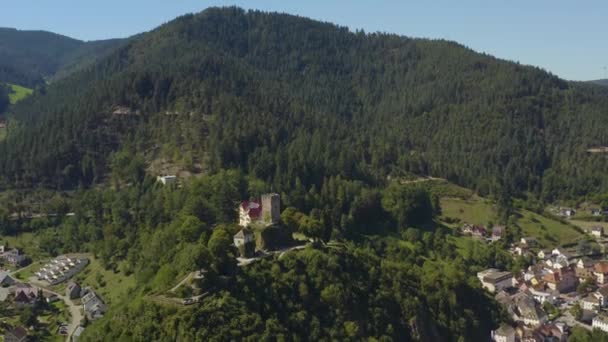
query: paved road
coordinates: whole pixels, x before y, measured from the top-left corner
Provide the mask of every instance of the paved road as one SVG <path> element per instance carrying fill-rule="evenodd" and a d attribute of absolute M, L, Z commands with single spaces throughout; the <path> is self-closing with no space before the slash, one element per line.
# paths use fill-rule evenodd
<path fill-rule="evenodd" d="M 71 320 L 68 326 L 68 334 L 66 337 L 66 341 L 69 342 L 73 334 L 80 324 L 81 320 L 84 318 L 81 312 L 81 306 L 76 304 L 68 297 L 64 295 L 54 291 L 50 289 L 43 283 L 37 280 L 35 276 L 29 278 L 29 283 L 44 290 L 44 291 L 55 295 L 63 301 L 69 309 Z"/>

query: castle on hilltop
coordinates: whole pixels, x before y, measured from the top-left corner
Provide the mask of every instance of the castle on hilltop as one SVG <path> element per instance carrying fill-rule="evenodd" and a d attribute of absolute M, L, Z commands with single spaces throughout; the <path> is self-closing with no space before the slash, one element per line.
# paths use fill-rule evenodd
<path fill-rule="evenodd" d="M 267 225 L 277 223 L 280 219 L 280 195 L 275 193 L 268 194 L 263 194 L 260 200 L 243 201 L 239 207 L 239 226 L 246 227 L 253 223 L 259 223 Z"/>

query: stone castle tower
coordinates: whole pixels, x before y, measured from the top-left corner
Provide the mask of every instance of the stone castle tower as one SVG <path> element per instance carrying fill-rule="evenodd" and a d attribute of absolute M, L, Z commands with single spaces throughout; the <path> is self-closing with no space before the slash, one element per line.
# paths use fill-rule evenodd
<path fill-rule="evenodd" d="M 280 195 L 276 193 L 269 194 L 264 194 L 261 196 L 262 214 L 262 220 L 268 223 L 277 223 L 280 219 Z"/>

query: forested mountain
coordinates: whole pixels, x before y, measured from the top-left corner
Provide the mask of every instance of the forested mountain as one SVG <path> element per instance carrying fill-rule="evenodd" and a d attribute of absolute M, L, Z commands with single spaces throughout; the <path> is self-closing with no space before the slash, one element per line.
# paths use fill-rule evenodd
<path fill-rule="evenodd" d="M 608 79 L 602 79 L 598 80 L 590 81 L 590 83 L 592 83 L 604 86 L 608 86 Z"/>
<path fill-rule="evenodd" d="M 177 160 L 185 167 L 205 169 L 238 168 L 271 183 L 278 189 L 320 186 L 326 177 L 337 176 L 374 183 L 409 172 L 443 177 L 486 194 L 530 193 L 546 200 L 608 190 L 605 156 L 586 154 L 588 147 L 608 144 L 608 90 L 599 86 L 569 83 L 539 69 L 493 58 L 448 41 L 415 39 L 388 34 L 367 34 L 299 17 L 231 9 L 210 9 L 198 14 L 183 16 L 131 41 L 93 66 L 55 83 L 44 93 L 31 97 L 14 108 L 13 113 L 20 123 L 0 146 L 0 169 L 4 185 L 28 186 L 40 183 L 59 188 L 93 184 L 104 179 L 112 152 L 122 149 L 150 160 L 161 157 Z M 117 106 L 123 106 L 122 115 L 111 115 Z"/>
<path fill-rule="evenodd" d="M 56 78 L 67 75 L 70 71 L 74 71 L 81 67 L 91 64 L 98 59 L 106 56 L 125 40 L 118 39 L 86 42 L 45 31 L 25 31 L 8 28 L 0 28 L 0 82 L 12 83 L 32 87 L 44 83 L 45 79 Z"/>

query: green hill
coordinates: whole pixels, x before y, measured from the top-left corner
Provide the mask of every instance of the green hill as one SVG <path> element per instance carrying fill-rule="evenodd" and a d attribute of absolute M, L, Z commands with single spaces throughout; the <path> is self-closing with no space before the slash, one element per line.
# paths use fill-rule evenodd
<path fill-rule="evenodd" d="M 26 31 L 7 28 L 0 28 L 0 82 L 12 83 L 32 88 L 45 82 L 45 80 L 55 79 L 92 63 L 98 58 L 105 56 L 122 44 L 123 40 L 94 41 L 86 42 L 45 31 Z"/>
<path fill-rule="evenodd" d="M 52 186 L 69 187 L 101 181 L 108 173 L 111 153 L 124 148 L 143 157 L 146 162 L 159 158 L 171 159 L 188 169 L 239 168 L 275 185 L 276 189 L 293 188 L 297 181 L 305 187 L 322 183 L 325 177 L 338 176 L 372 183 L 407 173 L 439 176 L 483 194 L 533 194 L 546 200 L 608 190 L 607 159 L 586 153 L 588 146 L 606 145 L 608 90 L 602 87 L 564 81 L 543 70 L 483 55 L 454 42 L 410 38 L 388 34 L 352 32 L 342 27 L 294 16 L 232 9 L 211 9 L 195 15 L 186 15 L 138 37 L 94 65 L 54 84 L 45 92 L 20 103 L 13 111 L 23 124 L 0 145 L 0 171 L 5 184 L 32 185 L 42 183 Z M 134 115 L 111 115 L 116 106 L 124 106 Z"/>

